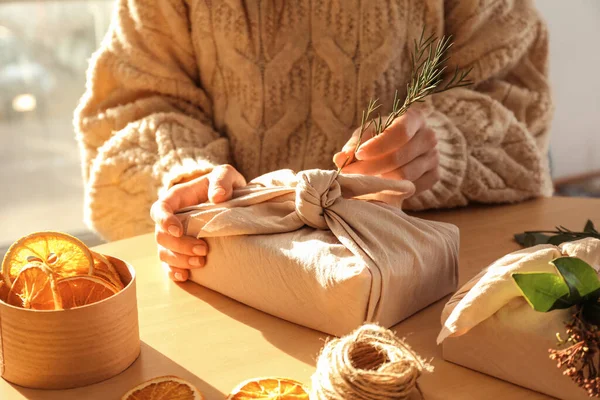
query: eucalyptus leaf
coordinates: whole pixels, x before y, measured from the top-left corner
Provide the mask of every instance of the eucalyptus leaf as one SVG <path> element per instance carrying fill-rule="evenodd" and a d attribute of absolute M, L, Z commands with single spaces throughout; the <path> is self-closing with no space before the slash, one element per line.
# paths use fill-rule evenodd
<path fill-rule="evenodd" d="M 535 311 L 546 312 L 556 309 L 568 308 L 575 304 L 569 300 L 570 294 L 570 290 L 563 278 L 553 273 L 515 273 L 511 275 L 525 298 Z"/>
<path fill-rule="evenodd" d="M 551 236 L 538 233 L 531 233 L 525 232 L 527 233 L 515 234 L 514 237 L 515 241 L 520 245 L 524 247 L 532 247 L 536 245 L 542 244 L 546 244 Z"/>
<path fill-rule="evenodd" d="M 573 257 L 560 257 L 551 262 L 557 269 L 565 281 L 570 290 L 570 293 L 573 300 L 585 297 L 600 289 L 600 281 L 598 278 L 597 272 L 591 266 L 581 259 Z"/>
<path fill-rule="evenodd" d="M 559 245 L 563 243 L 588 238 L 595 238 L 600 239 L 600 234 L 595 227 L 592 221 L 588 220 L 583 231 L 572 231 L 562 225 L 555 228 L 555 230 L 548 230 L 528 231 L 516 234 L 514 236 L 515 241 L 524 247 L 530 247 L 541 244 L 546 244 Z"/>
<path fill-rule="evenodd" d="M 550 244 L 557 246 L 563 243 L 574 241 L 579 239 L 579 238 L 571 234 L 560 234 L 550 237 L 547 243 Z"/>
<path fill-rule="evenodd" d="M 530 246 L 526 246 L 526 240 L 527 234 L 525 233 L 518 233 L 520 234 L 515 234 L 514 237 L 515 241 L 520 245 L 525 247 L 529 247 Z"/>
<path fill-rule="evenodd" d="M 598 232 L 595 228 L 594 223 L 590 220 L 588 220 L 584 228 L 584 232 L 589 233 L 598 233 Z"/>
<path fill-rule="evenodd" d="M 524 246 L 527 247 L 532 247 L 538 244 L 539 243 L 536 237 L 536 235 L 527 233 L 528 234 L 525 234 L 524 242 Z"/>

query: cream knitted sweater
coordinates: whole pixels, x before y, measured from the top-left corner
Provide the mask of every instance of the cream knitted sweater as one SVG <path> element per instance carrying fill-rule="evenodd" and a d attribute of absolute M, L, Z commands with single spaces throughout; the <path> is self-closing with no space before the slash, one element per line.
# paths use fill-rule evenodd
<path fill-rule="evenodd" d="M 86 221 L 106 239 L 114 240 L 154 230 L 148 211 L 160 192 L 187 176 L 204 173 L 220 163 L 232 163 L 248 180 L 275 169 L 333 168 L 332 157 L 343 146 L 359 123 L 361 112 L 371 98 L 380 98 L 384 112 L 389 111 L 395 90 L 405 88 L 410 68 L 411 43 L 420 36 L 424 23 L 431 31 L 454 35 L 451 64 L 473 69 L 471 76 L 477 85 L 434 95 L 423 108 L 429 125 L 435 129 L 439 140 L 441 180 L 434 188 L 407 201 L 407 208 L 418 209 L 461 206 L 473 202 L 513 202 L 552 193 L 547 163 L 548 127 L 553 109 L 547 79 L 547 31 L 530 0 L 119 0 L 109 33 L 91 61 L 86 92 L 75 114 L 75 125 L 82 155 L 86 200 Z"/>

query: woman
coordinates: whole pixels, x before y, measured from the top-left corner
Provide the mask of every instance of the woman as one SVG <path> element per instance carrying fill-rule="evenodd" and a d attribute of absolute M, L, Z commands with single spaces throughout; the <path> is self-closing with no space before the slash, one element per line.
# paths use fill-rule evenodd
<path fill-rule="evenodd" d="M 474 68 L 469 76 L 475 85 L 434 95 L 399 119 L 383 134 L 367 142 L 344 172 L 376 175 L 391 179 L 413 180 L 419 193 L 407 201 L 407 209 L 421 209 L 462 206 L 472 202 L 514 202 L 551 193 L 547 161 L 548 131 L 552 108 L 547 78 L 547 32 L 531 0 L 303 0 L 286 2 L 282 0 L 119 0 L 109 33 L 90 63 L 87 90 L 76 112 L 76 127 L 82 154 L 86 196 L 86 219 L 105 239 L 114 240 L 155 230 L 161 260 L 171 266 L 174 279 L 186 280 L 188 269 L 202 267 L 208 249 L 203 241 L 182 236 L 182 227 L 172 213 L 182 207 L 207 201 L 222 202 L 230 197 L 232 189 L 261 174 L 278 169 L 335 168 L 349 156 L 355 139 L 350 139 L 370 98 L 379 98 L 382 113 L 389 113 L 396 88 L 402 97 L 411 69 L 410 54 L 424 27 L 438 35 L 454 35 L 449 67 Z"/>

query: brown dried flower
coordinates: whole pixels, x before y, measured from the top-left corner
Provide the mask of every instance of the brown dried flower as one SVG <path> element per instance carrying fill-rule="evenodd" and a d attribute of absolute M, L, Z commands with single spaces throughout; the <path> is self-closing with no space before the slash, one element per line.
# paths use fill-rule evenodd
<path fill-rule="evenodd" d="M 576 384 L 586 390 L 590 397 L 600 397 L 600 333 L 597 325 L 594 325 L 582 318 L 582 311 L 583 307 L 580 305 L 574 308 L 574 312 L 571 321 L 565 324 L 567 339 L 563 341 L 557 333 L 558 341 L 558 345 L 560 349 L 549 349 L 550 359 L 557 362 L 557 367 L 563 369 L 563 374 L 570 377 Z"/>

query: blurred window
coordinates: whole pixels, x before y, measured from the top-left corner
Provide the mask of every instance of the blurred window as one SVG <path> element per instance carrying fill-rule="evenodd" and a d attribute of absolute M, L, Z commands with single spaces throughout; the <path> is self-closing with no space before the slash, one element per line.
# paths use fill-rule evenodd
<path fill-rule="evenodd" d="M 58 230 L 73 234 L 94 245 L 95 239 L 83 222 L 83 199 L 80 157 L 72 123 L 74 110 L 84 90 L 85 74 L 90 56 L 99 45 L 109 25 L 113 2 L 106 0 L 84 1 L 38 1 L 0 1 L 0 189 L 0 251 L 20 236 L 39 230 Z"/>

